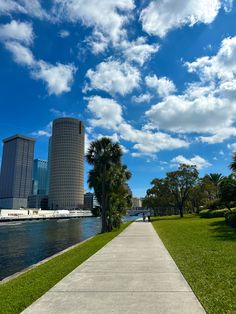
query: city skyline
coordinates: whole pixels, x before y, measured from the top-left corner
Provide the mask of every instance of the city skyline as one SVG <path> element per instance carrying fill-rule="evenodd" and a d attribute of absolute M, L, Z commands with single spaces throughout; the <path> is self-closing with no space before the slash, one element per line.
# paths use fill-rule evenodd
<path fill-rule="evenodd" d="M 52 1 L 52 6 L 36 0 L 34 6 L 25 1 L 14 7 L 6 0 L 5 8 L 0 7 L 0 32 L 1 74 L 0 97 L 1 101 L 0 132 L 0 139 L 19 133 L 36 139 L 35 158 L 48 159 L 48 140 L 51 133 L 51 126 L 54 119 L 67 116 L 78 118 L 86 124 L 86 143 L 103 135 L 110 136 L 121 144 L 124 150 L 124 161 L 133 174 L 129 184 L 135 196 L 144 196 L 151 180 L 155 177 L 163 177 L 167 171 L 172 171 L 182 162 L 193 163 L 197 165 L 201 175 L 211 172 L 230 173 L 228 166 L 231 160 L 232 153 L 236 148 L 235 134 L 236 107 L 236 33 L 235 29 L 236 11 L 235 1 L 211 1 L 206 0 L 182 2 L 170 9 L 171 1 L 117 1 L 108 3 L 104 0 L 97 2 L 92 0 L 86 4 L 80 3 L 80 7 L 76 7 L 73 1 L 62 7 L 62 1 Z M 86 183 L 89 166 L 85 166 L 85 189 L 88 190 Z M 94 13 L 98 8 L 99 16 Z"/>

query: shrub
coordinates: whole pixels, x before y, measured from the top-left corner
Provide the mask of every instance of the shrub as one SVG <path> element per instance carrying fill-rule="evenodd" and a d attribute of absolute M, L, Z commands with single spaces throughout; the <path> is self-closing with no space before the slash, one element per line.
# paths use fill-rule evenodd
<path fill-rule="evenodd" d="M 212 210 L 223 209 L 225 207 L 222 203 L 221 200 L 217 199 L 209 201 L 205 204 L 204 208 L 208 210 Z"/>
<path fill-rule="evenodd" d="M 228 214 L 228 209 L 224 209 L 214 210 L 207 209 L 200 211 L 200 213 L 199 214 L 201 218 L 209 218 L 224 217 L 227 212 Z"/>
<path fill-rule="evenodd" d="M 227 212 L 225 215 L 225 219 L 227 224 L 235 228 L 236 228 L 236 213 L 235 211 L 233 212 Z"/>

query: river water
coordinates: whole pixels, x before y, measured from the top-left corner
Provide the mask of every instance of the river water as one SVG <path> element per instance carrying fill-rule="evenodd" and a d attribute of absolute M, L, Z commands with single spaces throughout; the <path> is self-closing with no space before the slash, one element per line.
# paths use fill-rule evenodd
<path fill-rule="evenodd" d="M 12 222 L 0 223 L 0 280 L 24 269 L 68 247 L 84 240 L 100 232 L 101 228 L 101 223 L 100 218 L 90 217 L 92 218 L 78 218 L 72 219 L 50 220 L 23 222 Z"/>

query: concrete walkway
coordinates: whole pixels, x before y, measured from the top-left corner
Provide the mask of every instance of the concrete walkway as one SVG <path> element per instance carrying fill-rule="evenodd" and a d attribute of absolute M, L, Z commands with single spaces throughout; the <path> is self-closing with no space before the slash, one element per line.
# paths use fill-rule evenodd
<path fill-rule="evenodd" d="M 118 236 L 69 274 L 44 295 L 23 312 L 25 314 L 43 314 L 60 314 L 83 313 L 90 314 L 94 313 L 98 314 L 123 313 L 145 313 L 149 314 L 156 313 L 171 314 L 175 313 L 188 314 L 206 313 L 187 283 L 156 233 L 151 223 L 138 222 L 134 222 Z"/>

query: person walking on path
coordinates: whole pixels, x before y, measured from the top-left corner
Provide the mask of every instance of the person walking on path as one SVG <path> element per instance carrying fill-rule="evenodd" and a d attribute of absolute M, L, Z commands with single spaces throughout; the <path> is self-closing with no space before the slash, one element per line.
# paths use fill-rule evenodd
<path fill-rule="evenodd" d="M 143 213 L 143 222 L 147 221 L 146 220 L 146 215 L 144 211 Z"/>

